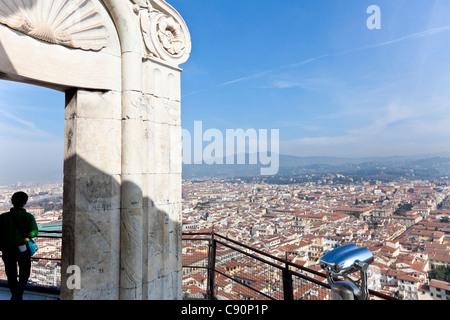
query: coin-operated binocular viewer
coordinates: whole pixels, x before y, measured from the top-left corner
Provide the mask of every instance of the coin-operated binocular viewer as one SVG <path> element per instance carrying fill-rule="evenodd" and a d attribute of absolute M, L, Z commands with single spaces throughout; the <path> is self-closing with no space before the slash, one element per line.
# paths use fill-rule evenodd
<path fill-rule="evenodd" d="M 327 272 L 327 277 L 328 281 L 331 286 L 332 296 L 332 300 L 367 300 L 369 295 L 367 273 L 368 266 L 373 262 L 373 255 L 371 251 L 365 247 L 359 248 L 353 244 L 348 244 L 330 251 L 321 258 L 320 263 L 321 268 Z M 359 271 L 360 275 L 360 279 L 356 280 L 349 279 L 349 275 Z M 339 276 L 345 279 L 346 280 L 339 280 Z"/>

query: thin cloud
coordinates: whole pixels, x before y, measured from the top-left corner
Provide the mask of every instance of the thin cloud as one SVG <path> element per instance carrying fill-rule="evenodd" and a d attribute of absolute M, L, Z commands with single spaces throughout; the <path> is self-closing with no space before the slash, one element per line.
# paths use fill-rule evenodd
<path fill-rule="evenodd" d="M 24 126 L 30 129 L 37 129 L 36 125 L 33 123 L 20 118 L 15 116 L 12 114 L 6 111 L 2 110 L 0 110 L 0 114 L 1 112 L 5 117 L 9 118 L 9 119 L 19 123 Z"/>
<path fill-rule="evenodd" d="M 303 66 L 314 62 L 327 57 L 334 56 L 343 55 L 358 51 L 374 48 L 378 48 L 387 46 L 404 41 L 412 39 L 418 39 L 430 36 L 441 33 L 446 31 L 450 31 L 450 26 L 442 26 L 411 34 L 403 37 L 388 41 L 372 45 L 369 45 L 351 49 L 334 54 L 325 54 L 315 57 L 303 60 L 299 62 L 283 66 L 273 69 L 268 70 L 229 81 L 208 89 L 198 90 L 182 96 L 184 97 L 196 94 L 213 89 L 227 86 L 233 84 L 255 79 L 267 74 L 283 69 L 292 68 Z"/>
<path fill-rule="evenodd" d="M 392 102 L 383 106 L 382 112 L 378 112 L 378 116 L 373 118 L 369 124 L 347 129 L 345 133 L 336 136 L 326 135 L 311 137 L 304 137 L 280 142 L 280 152 L 288 154 L 303 156 L 323 156 L 326 149 L 326 155 L 357 157 L 371 155 L 377 155 L 392 156 L 401 154 L 437 153 L 450 151 L 448 143 L 450 136 L 450 117 L 448 113 L 448 100 L 430 101 L 427 105 L 396 102 Z"/>
<path fill-rule="evenodd" d="M 272 72 L 275 71 L 274 68 L 273 70 L 269 70 L 255 74 L 248 76 L 229 81 L 216 86 L 199 90 L 183 95 L 182 97 L 190 96 L 203 92 L 230 85 L 236 83 L 250 80 L 258 78 L 264 75 Z"/>
<path fill-rule="evenodd" d="M 264 75 L 272 72 L 276 70 L 274 69 L 270 70 L 269 70 L 255 74 L 248 76 L 240 78 L 230 81 L 224 83 L 218 86 L 219 87 L 221 87 L 236 83 L 249 80 L 255 79 L 260 77 Z"/>
<path fill-rule="evenodd" d="M 11 121 L 0 121 L 0 135 L 14 136 L 19 137 L 27 137 L 35 141 L 38 139 L 47 139 L 51 138 L 51 135 L 37 127 L 33 122 L 25 120 L 6 111 L 0 109 L 0 115 L 3 115 L 3 117 Z"/>
<path fill-rule="evenodd" d="M 307 59 L 299 62 L 284 66 L 280 67 L 279 69 L 293 68 L 296 67 L 302 66 L 316 61 L 330 56 L 329 54 L 325 54 L 316 57 Z"/>
<path fill-rule="evenodd" d="M 441 27 L 433 28 L 420 32 L 419 32 L 412 34 L 399 38 L 392 40 L 376 44 L 364 46 L 361 47 L 348 50 L 335 54 L 337 55 L 342 55 L 358 51 L 363 50 L 382 47 L 387 46 L 404 41 L 412 39 L 418 39 L 430 36 L 450 30 L 450 26 L 445 26 Z"/>

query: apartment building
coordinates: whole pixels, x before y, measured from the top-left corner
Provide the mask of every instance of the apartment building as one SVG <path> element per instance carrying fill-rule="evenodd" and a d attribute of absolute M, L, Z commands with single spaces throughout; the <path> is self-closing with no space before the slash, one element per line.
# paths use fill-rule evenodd
<path fill-rule="evenodd" d="M 429 286 L 430 290 L 430 296 L 435 300 L 450 300 L 450 283 L 433 279 L 430 282 Z"/>
<path fill-rule="evenodd" d="M 438 280 L 432 279 L 429 284 L 424 285 L 420 287 L 419 294 L 419 300 L 450 300 L 450 283 Z"/>

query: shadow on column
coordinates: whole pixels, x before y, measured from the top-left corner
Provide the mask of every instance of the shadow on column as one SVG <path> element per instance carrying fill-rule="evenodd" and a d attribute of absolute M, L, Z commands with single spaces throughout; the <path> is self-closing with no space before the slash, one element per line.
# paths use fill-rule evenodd
<path fill-rule="evenodd" d="M 65 160 L 62 253 L 61 282 L 61 300 L 120 300 L 121 283 L 127 283 L 127 290 L 134 290 L 136 300 L 162 300 L 160 299 L 174 300 L 181 299 L 181 227 L 177 219 L 179 215 L 177 206 L 169 204 L 165 210 L 155 205 L 154 201 L 148 197 L 142 197 L 140 210 L 135 211 L 138 216 L 132 224 L 123 222 L 121 218 L 121 194 L 123 188 L 130 188 L 140 194 L 137 198 L 141 198 L 142 190 L 129 182 L 120 183 L 120 175 L 107 174 L 89 164 L 77 155 Z M 142 255 L 128 260 L 120 257 L 132 248 L 121 248 L 121 243 L 131 243 L 123 239 L 134 234 L 141 234 L 142 238 L 133 239 L 142 247 Z M 73 288 L 76 272 L 68 272 L 70 266 L 76 266 L 80 273 L 80 286 Z M 133 266 L 133 259 L 142 264 Z M 142 274 L 131 274 L 139 269 Z"/>

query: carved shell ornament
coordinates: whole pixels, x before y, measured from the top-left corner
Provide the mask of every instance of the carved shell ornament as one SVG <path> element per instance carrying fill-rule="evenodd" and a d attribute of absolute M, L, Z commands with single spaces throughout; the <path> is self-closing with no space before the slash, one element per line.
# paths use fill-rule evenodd
<path fill-rule="evenodd" d="M 4 24 L 13 29 L 35 38 L 49 43 L 62 45 L 73 48 L 98 51 L 107 46 L 109 35 L 108 31 L 105 26 L 103 19 L 96 5 L 90 0 L 0 0 L 0 23 Z"/>

